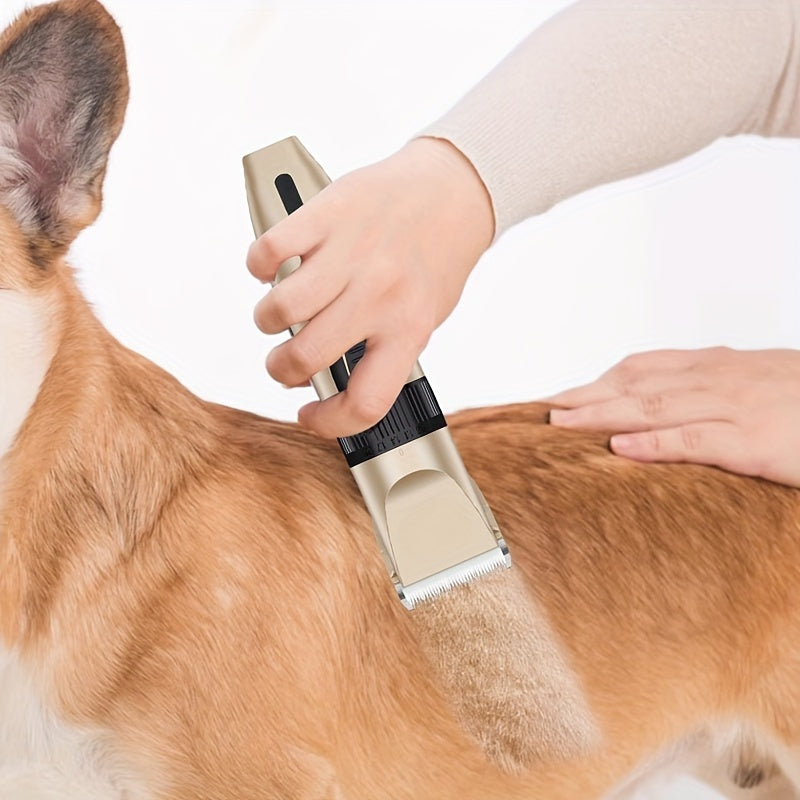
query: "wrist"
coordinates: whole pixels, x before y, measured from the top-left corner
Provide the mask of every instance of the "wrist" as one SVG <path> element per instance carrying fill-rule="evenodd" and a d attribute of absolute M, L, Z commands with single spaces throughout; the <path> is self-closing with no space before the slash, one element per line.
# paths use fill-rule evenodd
<path fill-rule="evenodd" d="M 441 138 L 423 136 L 409 141 L 396 155 L 414 165 L 416 171 L 422 170 L 425 176 L 424 185 L 429 194 L 429 199 L 437 205 L 436 217 L 461 237 L 466 237 L 476 261 L 494 240 L 495 222 L 492 201 L 487 189 L 477 170 L 465 155 L 449 141 Z"/>

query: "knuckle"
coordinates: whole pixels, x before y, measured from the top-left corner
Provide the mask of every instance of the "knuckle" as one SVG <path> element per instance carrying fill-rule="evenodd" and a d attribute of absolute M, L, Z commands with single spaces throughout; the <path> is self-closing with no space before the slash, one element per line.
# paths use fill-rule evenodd
<path fill-rule="evenodd" d="M 257 249 L 258 240 L 254 241 L 248 249 L 245 262 L 248 270 L 253 276 L 260 279 L 264 280 L 264 273 L 263 264 L 258 254 Z"/>
<path fill-rule="evenodd" d="M 357 170 L 356 173 L 348 173 L 338 178 L 327 186 L 306 205 L 305 209 L 324 207 L 324 217 L 328 219 L 346 215 L 352 212 L 353 196 L 358 197 L 363 193 L 358 189 Z"/>
<path fill-rule="evenodd" d="M 251 244 L 247 254 L 246 265 L 251 274 L 258 279 L 266 281 L 272 279 L 277 268 L 277 264 L 274 257 L 271 255 L 274 248 L 273 239 L 269 238 L 271 234 L 267 232 Z"/>
<path fill-rule="evenodd" d="M 269 328 L 269 324 L 264 314 L 263 306 L 259 303 L 255 308 L 253 314 L 253 318 L 256 325 L 259 330 L 264 333 L 269 333 L 273 332 Z"/>
<path fill-rule="evenodd" d="M 266 297 L 263 317 L 265 322 L 270 328 L 272 332 L 279 332 L 286 329 L 292 324 L 301 321 L 294 318 L 293 308 L 293 304 L 290 298 L 283 292 L 278 291 L 276 287 Z"/>
<path fill-rule="evenodd" d="M 698 451 L 702 444 L 702 435 L 699 429 L 694 426 L 681 426 L 680 431 L 681 442 L 685 452 L 694 453 Z"/>
<path fill-rule="evenodd" d="M 637 384 L 640 372 L 641 358 L 638 354 L 626 357 L 615 367 L 608 373 L 607 377 L 614 388 L 623 396 L 629 396 L 635 394 Z"/>
<path fill-rule="evenodd" d="M 280 346 L 270 351 L 265 360 L 265 367 L 269 375 L 274 379 L 280 381 L 281 377 L 280 373 L 281 357 L 280 351 L 282 346 Z"/>
<path fill-rule="evenodd" d="M 379 260 L 369 272 L 370 291 L 374 296 L 391 301 L 394 315 L 404 315 L 407 311 L 407 297 L 402 284 L 402 276 L 398 276 L 394 270 L 396 266 Z"/>
<path fill-rule="evenodd" d="M 372 426 L 382 419 L 391 406 L 391 402 L 379 395 L 370 393 L 371 394 L 356 394 L 350 397 L 350 408 L 352 415 L 364 428 Z"/>
<path fill-rule="evenodd" d="M 636 381 L 632 378 L 624 374 L 616 377 L 611 384 L 613 389 L 622 397 L 632 397 L 636 395 Z"/>
<path fill-rule="evenodd" d="M 641 412 L 645 419 L 652 420 L 657 420 L 662 416 L 665 405 L 663 395 L 659 394 L 644 394 L 638 396 L 637 401 Z"/>
<path fill-rule="evenodd" d="M 270 334 L 278 332 L 271 323 L 271 318 L 269 312 L 269 294 L 258 302 L 254 309 L 253 318 L 257 326 L 263 333 Z"/>
<path fill-rule="evenodd" d="M 659 431 L 644 431 L 636 436 L 636 441 L 639 447 L 640 452 L 648 457 L 657 460 L 663 456 L 666 449 L 664 439 Z"/>
<path fill-rule="evenodd" d="M 402 338 L 402 352 L 404 359 L 407 355 L 415 359 L 428 343 L 432 329 L 428 328 L 427 324 L 420 324 L 420 320 L 413 318 L 399 321 L 396 331 L 396 335 Z"/>
<path fill-rule="evenodd" d="M 663 453 L 664 449 L 662 438 L 658 431 L 653 430 L 642 434 L 642 443 L 646 452 L 657 459 L 659 455 Z"/>
<path fill-rule="evenodd" d="M 391 323 L 392 330 L 409 350 L 415 350 L 417 355 L 424 349 L 432 333 L 437 326 L 437 313 L 430 297 L 420 296 L 416 293 L 401 293 L 400 300 L 394 299 L 394 317 Z M 397 294 L 389 292 L 394 298 Z"/>
<path fill-rule="evenodd" d="M 621 371 L 626 371 L 628 372 L 637 370 L 642 360 L 642 355 L 637 353 L 626 355 L 617 366 Z"/>
<path fill-rule="evenodd" d="M 280 241 L 277 235 L 274 231 L 267 231 L 257 240 L 255 252 L 262 263 L 268 262 L 269 264 L 273 264 L 279 260 L 281 250 Z"/>
<path fill-rule="evenodd" d="M 290 365 L 294 372 L 305 378 L 316 372 L 326 364 L 319 347 L 313 338 L 297 336 L 287 344 Z"/>

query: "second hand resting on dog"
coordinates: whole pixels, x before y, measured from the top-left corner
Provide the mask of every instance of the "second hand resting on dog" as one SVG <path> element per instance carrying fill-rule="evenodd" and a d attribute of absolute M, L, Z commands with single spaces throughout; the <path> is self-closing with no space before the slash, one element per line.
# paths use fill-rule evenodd
<path fill-rule="evenodd" d="M 447 114 L 389 158 L 346 175 L 253 244 L 246 259 L 251 273 L 267 282 L 283 260 L 302 255 L 305 267 L 272 291 L 256 306 L 256 323 L 268 333 L 314 317 L 301 334 L 273 349 L 266 365 L 272 377 L 290 386 L 301 385 L 357 342 L 366 339 L 369 347 L 345 393 L 301 408 L 298 421 L 324 436 L 348 435 L 369 427 L 385 415 L 431 333 L 451 313 L 478 258 L 508 227 L 584 189 L 669 163 L 729 134 L 800 137 L 800 70 L 786 68 L 798 56 L 788 20 L 799 0 L 772 3 L 764 8 L 730 2 L 730 9 L 619 0 L 620 14 L 580 1 L 539 28 Z M 629 357 L 593 383 L 548 399 L 571 410 L 553 412 L 551 424 L 610 431 L 613 452 L 633 459 L 703 463 L 800 487 L 800 351 L 776 350 L 746 352 L 717 348 L 699 351 L 657 351 Z M 567 49 L 573 56 L 568 61 L 554 55 Z"/>

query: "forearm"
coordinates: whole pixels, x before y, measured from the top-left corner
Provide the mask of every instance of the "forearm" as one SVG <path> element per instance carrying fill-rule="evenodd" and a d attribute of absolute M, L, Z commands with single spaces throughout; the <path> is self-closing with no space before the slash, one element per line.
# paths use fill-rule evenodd
<path fill-rule="evenodd" d="M 490 193 L 495 217 L 495 235 L 583 190 L 665 165 L 703 147 L 720 137 L 750 132 L 767 136 L 800 136 L 800 0 L 718 0 L 690 3 L 663 0 L 584 0 L 565 10 L 537 29 L 450 111 L 420 134 L 449 140 L 470 160 Z"/>

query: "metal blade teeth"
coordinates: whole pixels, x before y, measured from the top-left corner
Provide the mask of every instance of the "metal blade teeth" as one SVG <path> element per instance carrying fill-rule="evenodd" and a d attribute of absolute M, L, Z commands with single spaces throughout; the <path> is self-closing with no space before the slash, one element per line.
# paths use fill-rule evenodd
<path fill-rule="evenodd" d="M 498 547 L 488 553 L 470 560 L 418 582 L 403 588 L 404 594 L 404 602 L 409 609 L 413 609 L 417 604 L 432 600 L 458 585 L 464 585 L 497 569 L 509 566 L 509 561 L 502 550 Z"/>

